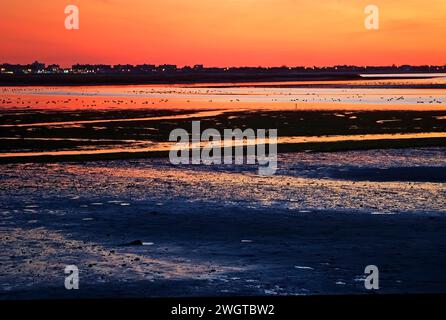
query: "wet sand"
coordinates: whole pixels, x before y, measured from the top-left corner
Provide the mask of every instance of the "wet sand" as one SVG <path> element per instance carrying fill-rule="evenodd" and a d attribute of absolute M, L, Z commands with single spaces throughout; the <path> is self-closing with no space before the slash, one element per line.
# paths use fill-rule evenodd
<path fill-rule="evenodd" d="M 416 168 L 422 164 L 430 170 L 446 171 L 445 148 L 281 155 L 278 174 L 272 178 L 258 177 L 250 166 L 188 166 L 176 167 L 161 159 L 53 164 L 24 164 L 4 166 L 1 175 L 1 239 L 3 246 L 0 264 L 0 299 L 186 296 L 328 294 L 367 294 L 363 283 L 365 265 L 379 265 L 381 277 L 379 293 L 444 293 L 446 258 L 445 182 L 424 179 L 398 171 L 403 163 L 408 168 Z M 64 266 L 75 263 L 80 269 L 80 291 L 64 290 Z M 375 182 L 372 168 L 385 168 L 394 174 Z"/>
<path fill-rule="evenodd" d="M 446 138 L 446 96 L 441 89 L 360 92 L 316 91 L 310 94 L 281 88 L 258 93 L 265 88 L 197 88 L 187 88 L 94 88 L 3 88 L 0 93 L 0 228 L 2 248 L 0 256 L 0 299 L 19 299 L 182 296 L 344 294 L 367 294 L 364 285 L 364 268 L 371 264 L 378 265 L 381 277 L 379 293 L 444 293 L 446 286 L 446 187 Z M 166 151 L 128 152 L 140 148 L 155 148 L 166 144 L 171 129 L 182 128 L 191 131 L 191 120 L 200 120 L 203 128 L 277 129 L 281 140 L 277 174 L 271 177 L 257 176 L 257 165 L 173 166 L 166 158 Z M 64 267 L 70 264 L 78 265 L 80 272 L 80 291 L 64 290 Z M 44 153 L 40 157 L 29 153 Z"/>
<path fill-rule="evenodd" d="M 444 274 L 446 250 L 446 219 L 415 216 L 375 216 L 313 211 L 309 214 L 277 210 L 273 213 L 259 210 L 230 208 L 224 210 L 200 209 L 194 206 L 189 213 L 181 215 L 172 210 L 145 207 L 144 211 L 128 214 L 121 210 L 117 212 L 104 208 L 104 212 L 95 211 L 95 221 L 78 226 L 55 219 L 46 222 L 43 217 L 32 227 L 26 225 L 2 228 L 8 235 L 2 237 L 2 243 L 8 249 L 3 251 L 0 299 L 52 299 L 133 297 L 216 296 L 332 294 L 367 294 L 363 283 L 365 266 L 372 264 L 379 266 L 381 273 L 381 293 L 444 293 L 446 282 Z M 75 263 L 80 269 L 80 290 L 68 292 L 63 286 L 64 266 Z M 153 241 L 155 245 L 127 247 L 121 245 L 141 238 Z M 117 215 L 126 215 L 123 222 Z"/>
<path fill-rule="evenodd" d="M 78 161 L 100 159 L 120 159 L 154 157 L 167 157 L 172 144 L 169 140 L 169 135 L 172 130 L 179 128 L 191 131 L 191 121 L 201 121 L 201 130 L 212 128 L 222 131 L 227 128 L 278 129 L 279 152 L 312 151 L 336 151 L 360 149 L 393 148 L 440 146 L 446 146 L 446 111 L 358 111 L 332 110 L 320 111 L 303 110 L 294 111 L 248 110 L 174 111 L 150 109 L 132 110 L 71 111 L 67 110 L 55 112 L 51 110 L 1 111 L 2 123 L 0 127 L 0 163 L 39 161 Z"/>

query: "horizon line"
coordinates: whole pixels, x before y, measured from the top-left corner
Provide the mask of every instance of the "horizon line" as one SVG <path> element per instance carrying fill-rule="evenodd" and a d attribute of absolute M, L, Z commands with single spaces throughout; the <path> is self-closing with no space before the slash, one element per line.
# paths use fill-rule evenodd
<path fill-rule="evenodd" d="M 359 67 L 363 68 L 368 67 L 401 67 L 405 66 L 414 67 L 446 67 L 446 63 L 444 64 L 403 64 L 375 65 L 374 64 L 368 65 L 346 64 L 320 65 L 287 65 L 285 64 L 272 66 L 252 65 L 238 65 L 226 66 L 206 65 L 202 63 L 187 64 L 183 65 L 179 65 L 172 63 L 160 63 L 162 64 L 143 62 L 145 63 L 112 63 L 112 64 L 100 62 L 91 63 L 77 62 L 70 65 L 70 66 L 83 65 L 89 65 L 96 66 L 94 65 L 121 66 L 125 65 L 138 66 L 148 65 L 161 66 L 175 66 L 179 68 L 200 66 L 204 68 L 218 68 L 222 69 L 229 68 L 261 68 L 265 69 L 280 68 L 322 68 L 345 67 Z M 43 64 L 48 66 L 52 65 L 56 65 L 60 66 L 62 65 L 54 62 L 42 62 L 38 60 L 34 60 L 33 62 L 26 63 L 22 63 L 0 62 L 0 65 L 31 65 L 36 63 Z"/>

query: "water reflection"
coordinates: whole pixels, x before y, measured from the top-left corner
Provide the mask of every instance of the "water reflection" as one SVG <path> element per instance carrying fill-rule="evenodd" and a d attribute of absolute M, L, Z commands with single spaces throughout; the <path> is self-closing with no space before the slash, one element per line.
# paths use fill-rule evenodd
<path fill-rule="evenodd" d="M 305 110 L 345 109 L 364 110 L 404 110 L 408 109 L 423 110 L 446 110 L 446 88 L 432 88 L 433 85 L 446 85 L 446 77 L 437 79 L 387 80 L 334 81 L 318 82 L 290 82 L 243 84 L 232 83 L 207 85 L 150 85 L 130 86 L 52 87 L 3 87 L 0 91 L 0 107 L 15 108 L 50 109 L 134 109 L 146 108 L 175 110 L 180 109 L 205 110 L 214 109 L 246 109 Z M 421 85 L 426 85 L 426 88 L 417 88 Z"/>
<path fill-rule="evenodd" d="M 174 142 L 139 141 L 131 140 L 123 140 L 129 144 L 117 147 L 115 146 L 92 150 L 90 145 L 88 149 L 33 152 L 12 152 L 0 153 L 0 158 L 19 157 L 61 156 L 78 155 L 123 154 L 121 153 L 146 153 L 149 158 L 151 152 L 167 152 L 171 150 L 182 150 L 207 147 L 220 147 L 243 146 L 265 144 L 269 144 L 270 140 L 267 138 L 261 139 L 251 139 L 235 140 L 223 139 L 220 141 L 204 141 L 197 143 L 188 143 L 178 144 Z M 405 133 L 383 134 L 344 135 L 322 136 L 285 136 L 276 138 L 279 145 L 284 144 L 326 143 L 331 142 L 360 141 L 387 140 L 396 140 L 438 138 L 446 138 L 446 132 L 425 132 L 421 133 Z"/>

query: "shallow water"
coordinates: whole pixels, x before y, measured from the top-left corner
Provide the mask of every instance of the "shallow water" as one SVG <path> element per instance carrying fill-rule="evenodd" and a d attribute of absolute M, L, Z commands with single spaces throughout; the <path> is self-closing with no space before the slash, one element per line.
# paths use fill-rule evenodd
<path fill-rule="evenodd" d="M 375 89 L 365 88 L 297 88 L 284 86 L 301 84 L 305 82 L 225 84 L 166 85 L 67 87 L 3 87 L 0 92 L 0 109 L 6 110 L 5 117 L 11 117 L 8 123 L 0 124 L 1 129 L 15 131 L 15 138 L 25 138 L 29 134 L 34 138 L 38 138 L 37 130 L 57 132 L 57 130 L 75 128 L 81 130 L 86 126 L 96 125 L 100 126 L 123 125 L 127 126 L 129 132 L 140 123 L 150 126 L 150 122 L 175 121 L 216 118 L 227 113 L 234 113 L 226 118 L 228 122 L 237 117 L 237 113 L 256 111 L 301 110 L 339 110 L 334 116 L 350 120 L 352 129 L 364 129 L 353 122 L 365 120 L 340 110 L 446 110 L 446 89 L 416 89 L 411 87 L 416 84 L 444 84 L 446 77 L 436 79 L 378 80 L 310 82 L 315 85 L 347 85 L 351 84 L 376 85 Z M 156 143 L 150 136 L 153 132 L 147 132 L 142 141 L 129 144 L 123 139 L 114 146 L 83 146 L 70 150 L 25 150 L 14 153 L 7 152 L 0 154 L 2 158 L 13 156 L 84 155 L 162 151 L 168 150 L 174 145 L 166 140 Z M 417 133 L 396 132 L 392 129 L 390 134 L 358 134 L 309 136 L 304 134 L 300 136 L 281 136 L 278 140 L 278 144 L 407 139 L 424 138 L 444 138 L 445 134 L 438 130 L 444 116 L 440 115 L 434 119 L 441 121 L 430 128 L 412 128 Z M 108 118 L 108 114 L 96 115 L 91 119 L 82 118 L 82 110 L 111 110 L 118 111 L 136 109 L 162 110 L 172 112 L 181 110 L 182 114 L 160 115 L 134 117 L 124 114 L 119 117 Z M 81 110 L 74 115 L 75 121 L 65 117 L 65 121 L 50 121 L 53 112 L 70 110 L 71 109 Z M 20 119 L 27 111 L 22 109 L 29 109 L 47 116 L 44 121 L 33 121 L 31 117 Z M 400 117 L 390 119 L 380 119 L 375 122 L 383 127 L 401 122 Z M 396 84 L 408 86 L 403 88 L 393 88 L 379 87 L 388 84 Z M 92 133 L 101 136 L 100 130 L 107 128 L 97 126 Z M 283 122 L 284 128 L 289 124 L 284 117 Z"/>
<path fill-rule="evenodd" d="M 175 109 L 231 109 L 316 110 L 446 110 L 446 89 L 417 89 L 410 87 L 417 84 L 444 84 L 446 78 L 433 79 L 397 80 L 404 88 L 393 88 L 379 87 L 391 83 L 395 83 L 396 80 L 381 81 L 365 80 L 353 83 L 361 85 L 376 86 L 376 88 L 332 88 L 316 87 L 329 84 L 348 85 L 354 82 L 313 82 L 314 88 L 279 87 L 288 85 L 299 84 L 299 82 L 263 83 L 249 84 L 185 85 L 96 86 L 86 87 L 3 87 L 0 91 L 0 107 L 59 109 L 111 109 L 115 108 L 134 109 L 140 108 Z"/>
<path fill-rule="evenodd" d="M 189 165 L 175 166 L 170 164 L 168 160 L 159 159 L 85 162 L 77 164 L 38 164 L 4 165 L 1 175 L 2 202 L 5 206 L 11 201 L 22 203 L 31 202 L 26 197 L 55 197 L 69 198 L 74 195 L 87 197 L 87 202 L 101 201 L 115 197 L 123 201 L 131 199 L 158 201 L 208 201 L 212 203 L 216 201 L 224 205 L 246 205 L 259 208 L 267 207 L 325 209 L 336 209 L 368 212 L 372 211 L 395 212 L 443 213 L 446 209 L 446 185 L 440 181 L 427 178 L 431 176 L 428 172 L 422 182 L 419 178 L 412 178 L 403 171 L 394 171 L 392 178 L 376 181 L 376 176 L 362 174 L 368 170 L 383 170 L 402 167 L 419 169 L 446 170 L 445 148 L 357 151 L 333 153 L 296 153 L 279 155 L 277 174 L 271 177 L 257 177 L 257 165 Z M 214 197 L 218 191 L 218 200 Z M 127 185 L 133 186 L 127 189 Z"/>
<path fill-rule="evenodd" d="M 275 138 L 273 142 L 267 137 L 264 139 L 254 139 L 240 140 L 226 139 L 222 137 L 221 141 L 205 141 L 194 143 L 184 143 L 178 144 L 175 142 L 157 142 L 148 140 L 144 141 L 126 140 L 118 140 L 117 143 L 128 143 L 119 147 L 113 146 L 109 147 L 97 146 L 79 147 L 74 150 L 47 151 L 37 152 L 4 152 L 0 153 L 0 158 L 22 157 L 58 156 L 81 155 L 120 154 L 125 153 L 129 154 L 145 152 L 149 157 L 151 152 L 167 151 L 174 150 L 189 150 L 198 148 L 211 147 L 221 148 L 235 146 L 252 146 L 262 144 L 277 143 L 278 145 L 287 144 L 298 144 L 315 143 L 338 142 L 386 140 L 404 140 L 434 138 L 446 138 L 446 132 L 425 132 L 421 133 L 404 133 L 382 134 L 344 135 L 320 136 L 297 136 L 289 137 L 287 136 Z M 106 140 L 87 140 L 90 142 L 108 141 Z M 14 141 L 14 139 L 8 138 L 0 138 L 9 140 Z M 63 140 L 73 141 L 73 139 L 58 139 Z M 30 141 L 40 141 L 35 138 Z M 24 141 L 29 140 L 24 137 Z"/>

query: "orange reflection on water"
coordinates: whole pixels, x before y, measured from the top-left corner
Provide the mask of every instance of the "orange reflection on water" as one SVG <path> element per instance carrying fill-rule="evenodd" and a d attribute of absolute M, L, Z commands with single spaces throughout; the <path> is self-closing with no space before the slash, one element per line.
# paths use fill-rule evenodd
<path fill-rule="evenodd" d="M 196 110 L 225 109 L 232 110 L 249 109 L 258 110 L 262 109 L 275 110 L 446 110 L 446 89 L 417 89 L 410 86 L 421 83 L 427 79 L 414 79 L 412 80 L 370 80 L 343 82 L 338 81 L 308 82 L 256 83 L 254 87 L 246 83 L 242 85 L 232 83 L 218 84 L 208 87 L 201 85 L 190 85 L 186 86 L 176 85 L 105 86 L 49 87 L 3 87 L 0 91 L 0 108 L 9 109 L 88 110 L 113 109 L 139 109 Z M 377 86 L 372 88 L 322 87 L 303 88 L 285 87 L 294 84 L 319 84 L 356 85 L 360 84 Z M 400 84 L 401 81 L 408 86 L 401 88 L 385 88 L 389 83 Z M 446 80 L 442 79 L 429 79 L 429 81 L 442 83 Z"/>
<path fill-rule="evenodd" d="M 204 141 L 193 143 L 157 142 L 147 141 L 143 142 L 139 141 L 130 145 L 115 147 L 110 147 L 93 150 L 89 149 L 77 150 L 44 151 L 40 152 L 16 152 L 0 153 L 0 158 L 19 157 L 61 156 L 84 155 L 89 155 L 135 153 L 147 153 L 148 158 L 151 152 L 167 152 L 171 150 L 182 150 L 195 148 L 212 147 L 221 147 L 242 146 L 275 143 L 279 144 L 292 144 L 321 143 L 351 141 L 391 140 L 421 139 L 446 138 L 446 132 L 426 132 L 422 133 L 405 133 L 383 134 L 345 135 L 321 136 L 290 136 L 280 137 L 270 140 L 269 137 L 262 139 L 235 140 L 222 138 L 222 141 Z"/>

